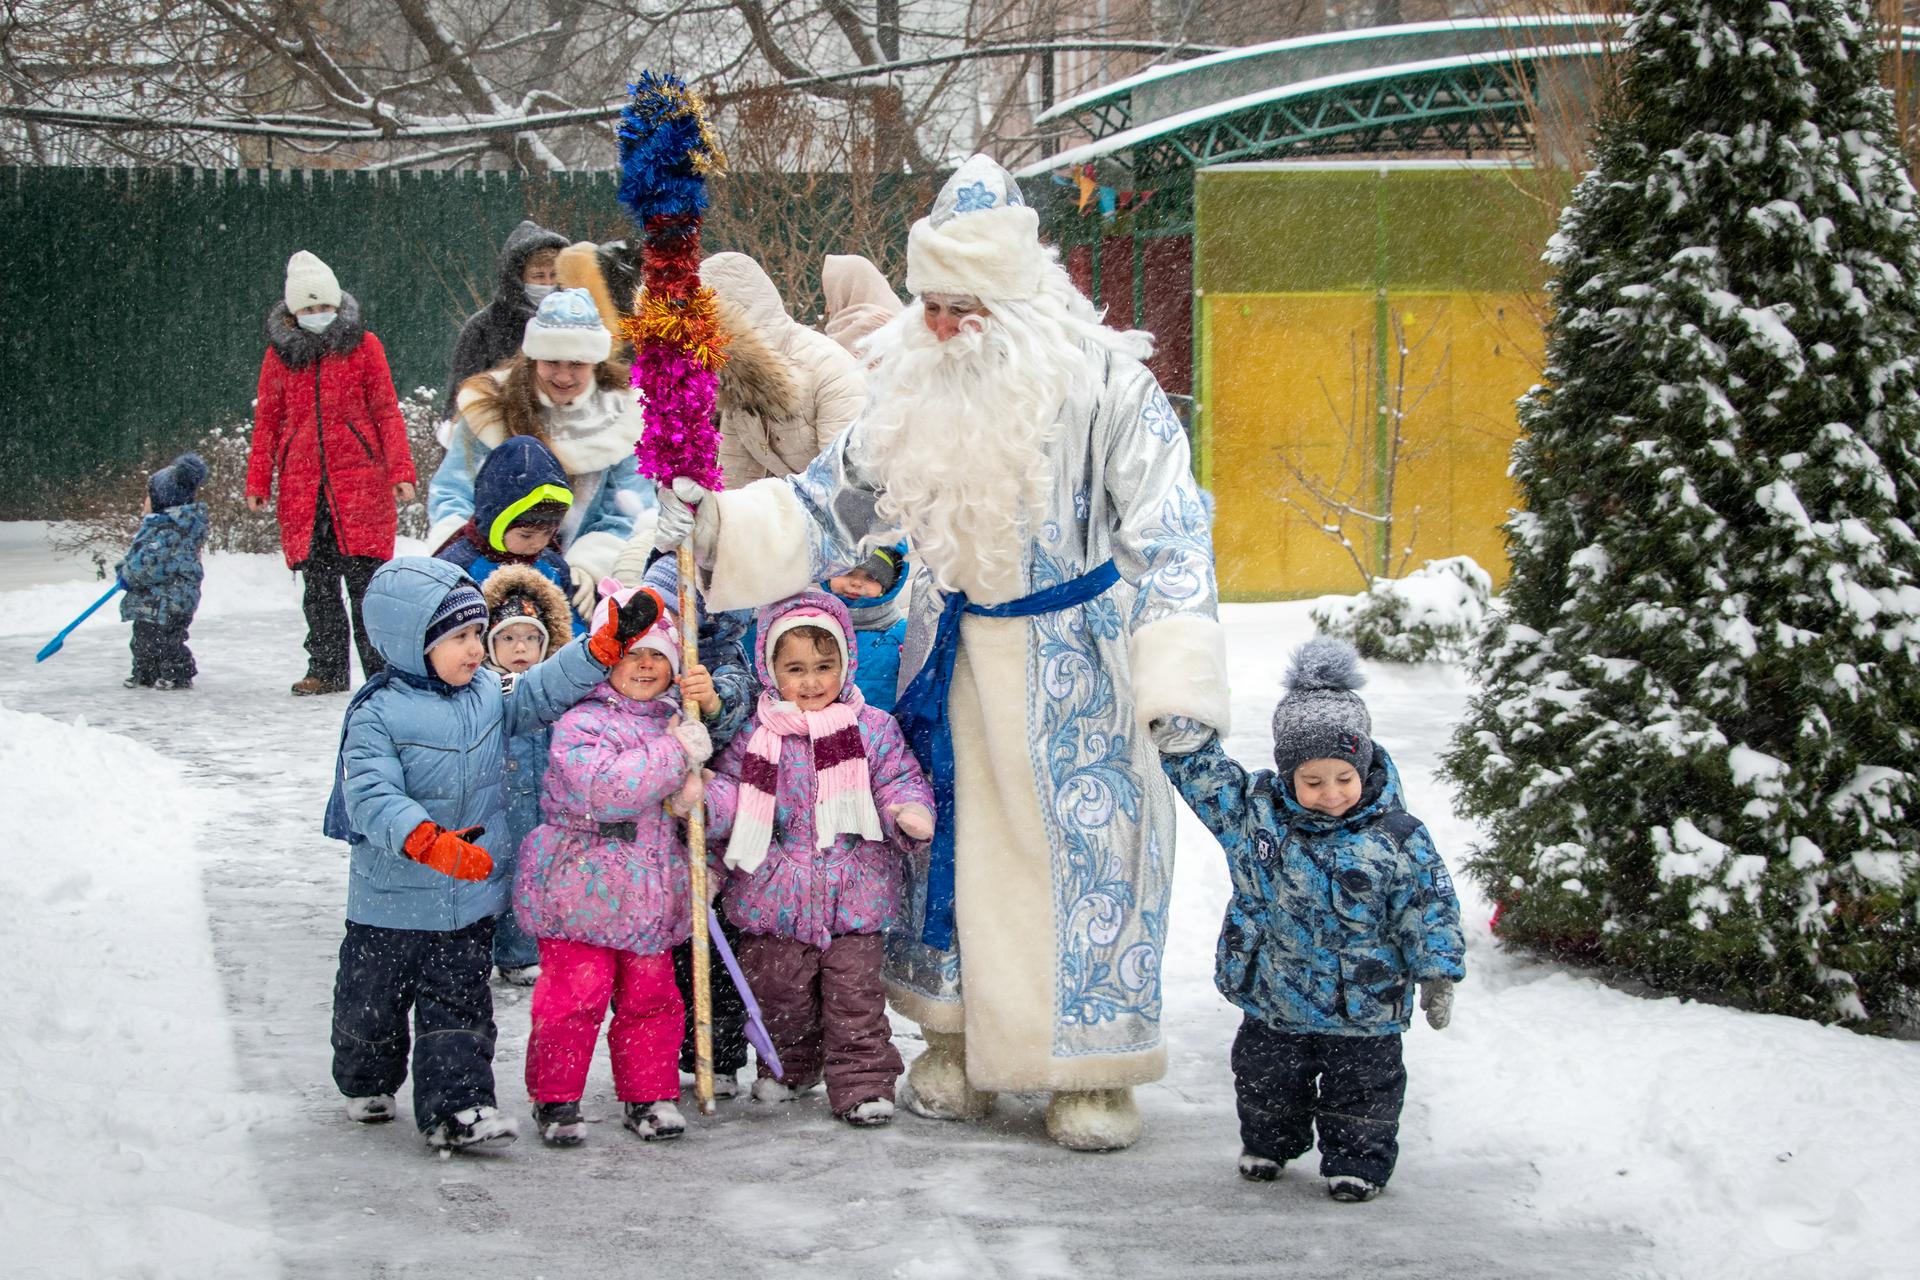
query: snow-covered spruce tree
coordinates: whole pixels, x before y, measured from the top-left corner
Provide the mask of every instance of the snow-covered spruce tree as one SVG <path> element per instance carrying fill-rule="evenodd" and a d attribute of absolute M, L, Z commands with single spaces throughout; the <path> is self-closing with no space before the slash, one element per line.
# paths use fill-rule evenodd
<path fill-rule="evenodd" d="M 1713 991 L 1757 1008 L 1882 1025 L 1909 1016 L 1920 981 L 1920 808 L 1920 460 L 1919 456 L 1920 242 L 1913 188 L 1897 158 L 1891 102 L 1877 82 L 1878 49 L 1863 4 L 1801 0 L 1641 0 L 1629 25 L 1624 81 L 1597 134 L 1594 168 L 1578 186 L 1547 255 L 1558 272 L 1544 381 L 1523 399 L 1514 470 L 1527 509 L 1507 525 L 1512 563 L 1506 616 L 1479 653 L 1482 686 L 1448 753 L 1447 768 L 1491 834 L 1470 869 L 1503 906 L 1502 935 L 1522 943 L 1589 953 L 1680 992 Z"/>

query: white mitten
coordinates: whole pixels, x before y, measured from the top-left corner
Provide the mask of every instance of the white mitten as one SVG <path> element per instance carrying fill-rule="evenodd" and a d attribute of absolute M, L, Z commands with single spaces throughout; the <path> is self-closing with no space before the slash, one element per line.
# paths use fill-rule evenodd
<path fill-rule="evenodd" d="M 709 771 L 695 770 L 689 774 L 679 790 L 667 800 L 668 811 L 676 817 L 685 818 L 704 800 L 705 779 Z"/>
<path fill-rule="evenodd" d="M 706 499 L 712 497 L 712 492 L 687 477 L 679 477 L 670 486 L 657 488 L 659 512 L 655 528 L 654 545 L 663 550 L 672 550 L 692 536 L 696 561 L 706 565 L 711 561 L 718 530 L 718 512 Z"/>
<path fill-rule="evenodd" d="M 917 803 L 908 803 L 888 807 L 888 811 L 900 833 L 911 840 L 924 841 L 931 839 L 934 831 L 934 817 L 924 806 Z"/>
<path fill-rule="evenodd" d="M 1454 1000 L 1455 982 L 1446 978 L 1433 978 L 1420 984 L 1420 1004 L 1429 1026 L 1436 1030 L 1445 1029 L 1449 1023 Z"/>
<path fill-rule="evenodd" d="M 712 754 L 711 740 L 707 728 L 697 719 L 685 719 L 676 715 L 669 723 L 668 732 L 681 747 L 692 765 L 704 764 Z"/>
<path fill-rule="evenodd" d="M 653 549 L 651 535 L 644 538 L 637 536 L 626 543 L 616 557 L 608 573 L 625 586 L 643 585 L 645 572 L 649 565 Z"/>
<path fill-rule="evenodd" d="M 1215 731 L 1204 723 L 1189 717 L 1176 715 L 1153 720 L 1149 727 L 1154 745 L 1159 752 L 1166 755 L 1186 755 L 1203 748 L 1215 735 Z"/>
<path fill-rule="evenodd" d="M 598 585 L 593 577 L 585 570 L 574 565 L 570 570 L 572 604 L 582 618 L 591 618 L 598 599 Z"/>

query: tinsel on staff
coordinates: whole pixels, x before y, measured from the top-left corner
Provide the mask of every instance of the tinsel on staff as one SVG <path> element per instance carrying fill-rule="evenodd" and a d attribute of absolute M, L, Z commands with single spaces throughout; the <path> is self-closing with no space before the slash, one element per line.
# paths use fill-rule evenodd
<path fill-rule="evenodd" d="M 633 86 L 619 126 L 622 178 L 618 197 L 645 234 L 641 299 L 622 327 L 636 350 L 632 380 L 643 396 L 644 433 L 636 449 L 641 473 L 666 485 L 684 475 L 715 491 L 722 487 L 714 413 L 717 371 L 725 359 L 726 336 L 718 326 L 713 295 L 700 281 L 700 224 L 707 201 L 706 179 L 723 173 L 725 160 L 709 128 L 699 99 L 676 77 L 645 72 Z"/>
<path fill-rule="evenodd" d="M 622 330 L 634 346 L 633 383 L 642 395 L 643 433 L 635 448 L 641 473 L 666 486 L 683 475 L 714 491 L 723 488 L 714 415 L 718 370 L 725 361 L 726 335 L 718 328 L 713 295 L 700 281 L 700 223 L 707 202 L 706 179 L 723 173 L 725 160 L 707 124 L 701 102 L 678 77 L 645 72 L 633 86 L 618 129 L 622 177 L 618 197 L 643 232 L 642 287 L 632 314 L 622 319 Z M 713 1114 L 712 1035 L 704 809 L 696 806 L 688 818 L 692 912 L 693 991 L 697 1104 L 702 1114 Z M 694 590 L 695 570 L 690 541 L 677 549 L 684 670 L 697 663 L 698 610 Z"/>

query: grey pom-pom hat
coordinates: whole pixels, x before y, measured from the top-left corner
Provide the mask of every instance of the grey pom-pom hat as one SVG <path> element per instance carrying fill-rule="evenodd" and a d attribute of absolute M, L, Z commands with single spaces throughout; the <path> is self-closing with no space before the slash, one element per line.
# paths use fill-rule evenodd
<path fill-rule="evenodd" d="M 1370 714 L 1356 690 L 1365 683 L 1357 651 L 1346 641 L 1319 634 L 1293 653 L 1286 676 L 1287 692 L 1276 705 L 1272 723 L 1275 763 L 1281 780 L 1290 782 L 1294 771 L 1309 760 L 1330 759 L 1350 762 L 1364 780 L 1374 758 Z"/>

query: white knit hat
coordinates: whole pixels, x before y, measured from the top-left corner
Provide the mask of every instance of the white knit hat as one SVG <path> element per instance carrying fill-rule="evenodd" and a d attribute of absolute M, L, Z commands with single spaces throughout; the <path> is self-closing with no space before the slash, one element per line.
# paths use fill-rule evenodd
<path fill-rule="evenodd" d="M 1026 202 L 1015 179 L 992 158 L 978 153 L 967 160 L 945 183 L 928 216 L 917 221 L 909 231 L 907 290 L 917 298 L 930 293 L 972 296 L 985 302 L 1026 300 L 1038 296 L 1050 257 L 1039 241 L 1038 215 Z"/>
<path fill-rule="evenodd" d="M 609 358 L 612 346 L 612 336 L 601 321 L 599 311 L 586 289 L 558 289 L 545 298 L 526 326 L 521 350 L 530 359 L 598 364 Z"/>
<path fill-rule="evenodd" d="M 342 297 L 342 291 L 331 268 L 313 253 L 303 250 L 295 253 L 288 261 L 284 297 L 288 310 L 296 314 L 306 307 L 316 305 L 339 307 Z"/>

